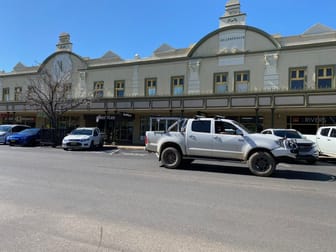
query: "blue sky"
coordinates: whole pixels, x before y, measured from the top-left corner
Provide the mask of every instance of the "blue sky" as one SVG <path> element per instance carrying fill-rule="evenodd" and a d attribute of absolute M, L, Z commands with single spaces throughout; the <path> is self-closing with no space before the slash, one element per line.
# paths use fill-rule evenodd
<path fill-rule="evenodd" d="M 175 48 L 184 48 L 199 41 L 202 37 L 219 28 L 219 19 L 224 13 L 227 0 L 97 0 L 56 0 L 0 0 L 1 6 L 2 35 L 0 41 L 0 70 L 11 71 L 19 61 L 28 67 L 42 63 L 50 55 L 55 52 L 59 34 L 66 32 L 70 34 L 73 45 L 73 52 L 83 57 L 98 58 L 103 56 L 109 49 L 124 59 L 132 59 L 137 52 L 142 57 L 147 57 L 162 44 L 166 43 Z M 332 0 L 311 1 L 301 0 L 283 0 L 279 1 L 265 0 L 241 0 L 241 10 L 247 14 L 247 25 L 259 28 L 270 34 L 280 34 L 284 36 L 301 34 L 315 24 L 320 23 L 330 27 L 336 30 L 336 20 L 335 15 L 336 1 Z"/>

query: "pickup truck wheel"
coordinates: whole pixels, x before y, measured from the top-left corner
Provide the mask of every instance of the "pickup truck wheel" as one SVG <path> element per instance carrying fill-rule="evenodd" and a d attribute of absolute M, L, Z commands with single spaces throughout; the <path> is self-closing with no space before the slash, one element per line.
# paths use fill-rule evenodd
<path fill-rule="evenodd" d="M 274 172 L 276 167 L 276 163 L 274 159 L 269 153 L 260 151 L 262 152 L 257 152 L 251 155 L 251 156 L 248 161 L 248 165 L 251 172 L 256 175 L 259 176 L 265 176 L 263 177 L 269 176 Z"/>
<path fill-rule="evenodd" d="M 168 147 L 163 150 L 161 156 L 161 165 L 167 168 L 171 169 L 175 169 L 179 167 L 181 163 L 182 159 L 181 154 L 176 148 L 172 147 Z"/>

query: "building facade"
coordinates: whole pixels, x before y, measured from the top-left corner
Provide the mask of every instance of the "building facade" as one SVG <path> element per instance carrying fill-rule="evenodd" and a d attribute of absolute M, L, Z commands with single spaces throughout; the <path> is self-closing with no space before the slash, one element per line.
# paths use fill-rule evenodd
<path fill-rule="evenodd" d="M 69 70 L 71 74 L 71 88 L 73 95 L 84 92 L 92 97 L 91 101 L 67 112 L 61 120 L 60 127 L 89 126 L 98 126 L 107 134 L 109 139 L 120 144 L 143 144 L 145 131 L 149 129 L 163 129 L 177 118 L 194 116 L 195 114 L 220 115 L 237 120 L 253 130 L 272 127 L 295 128 L 304 133 L 315 133 L 318 126 L 336 124 L 336 88 L 335 84 L 336 48 L 336 31 L 321 24 L 315 25 L 300 35 L 287 37 L 272 35 L 255 27 L 246 25 L 246 14 L 241 12 L 240 1 L 230 0 L 226 3 L 224 15 L 219 18 L 219 28 L 211 32 L 188 48 L 176 49 L 165 43 L 154 51 L 151 57 L 141 59 L 137 54 L 133 60 L 123 60 L 111 50 L 98 59 L 84 58 L 73 52 L 69 34 L 61 33 L 55 52 L 45 59 L 41 66 L 27 67 L 20 63 L 15 66 L 12 72 L 0 72 L 0 123 L 22 123 L 40 127 L 48 127 L 48 122 L 43 114 L 27 105 L 22 95 L 29 87 L 29 80 L 46 68 L 52 71 Z"/>

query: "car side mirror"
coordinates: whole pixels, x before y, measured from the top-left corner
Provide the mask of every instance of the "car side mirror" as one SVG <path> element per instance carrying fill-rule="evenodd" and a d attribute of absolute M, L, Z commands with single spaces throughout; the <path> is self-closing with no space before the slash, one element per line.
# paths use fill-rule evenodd
<path fill-rule="evenodd" d="M 236 135 L 240 135 L 243 136 L 244 135 L 242 131 L 240 129 L 236 129 L 236 133 L 235 131 Z"/>

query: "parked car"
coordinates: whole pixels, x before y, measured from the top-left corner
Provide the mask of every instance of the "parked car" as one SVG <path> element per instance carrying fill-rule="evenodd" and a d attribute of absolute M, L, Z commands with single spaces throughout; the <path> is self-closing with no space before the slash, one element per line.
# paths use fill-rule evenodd
<path fill-rule="evenodd" d="M 329 156 L 335 158 L 336 158 L 336 126 L 323 126 L 325 127 L 321 127 L 317 130 L 316 135 L 305 135 L 307 138 L 315 142 L 319 151 L 321 155 Z"/>
<path fill-rule="evenodd" d="M 2 124 L 4 125 L 0 125 L 0 143 L 5 144 L 7 143 L 7 137 L 14 133 L 16 133 L 29 128 L 31 127 L 27 125 L 11 124 Z"/>
<path fill-rule="evenodd" d="M 295 139 L 296 142 L 298 146 L 298 149 L 297 160 L 303 160 L 311 164 L 313 164 L 318 160 L 319 152 L 317 147 L 315 143 L 312 141 L 308 139 L 298 131 L 294 129 L 282 129 L 276 128 L 278 129 L 269 128 L 271 129 L 266 129 L 261 132 L 263 134 L 271 134 L 277 136 L 281 138 L 286 138 Z"/>
<path fill-rule="evenodd" d="M 102 147 L 104 142 L 103 134 L 100 132 L 99 128 L 95 127 L 80 127 L 82 128 L 77 128 L 73 130 L 70 134 L 63 138 L 62 143 L 62 147 L 64 150 L 75 149 L 93 149 L 97 147 Z"/>
<path fill-rule="evenodd" d="M 249 168 L 252 173 L 259 176 L 270 176 L 275 170 L 278 163 L 283 161 L 296 159 L 297 151 L 297 147 L 293 139 L 280 138 L 273 135 L 267 135 L 251 133 L 242 125 L 235 121 L 219 117 L 213 118 L 204 118 L 184 119 L 175 123 L 169 128 L 167 132 L 159 131 L 146 131 L 145 150 L 156 153 L 162 166 L 173 169 L 185 165 L 197 159 L 233 160 L 247 162 Z"/>
<path fill-rule="evenodd" d="M 29 128 L 27 129 L 26 129 L 17 133 L 15 133 L 7 137 L 7 141 L 9 145 L 14 146 L 12 145 L 31 146 L 35 146 L 40 144 L 41 136 L 41 129 L 39 128 Z"/>

